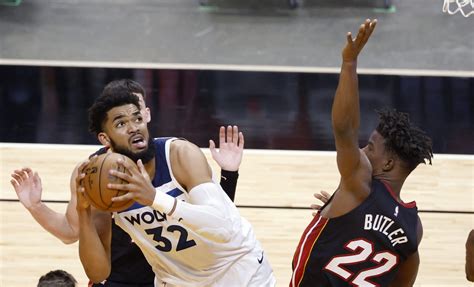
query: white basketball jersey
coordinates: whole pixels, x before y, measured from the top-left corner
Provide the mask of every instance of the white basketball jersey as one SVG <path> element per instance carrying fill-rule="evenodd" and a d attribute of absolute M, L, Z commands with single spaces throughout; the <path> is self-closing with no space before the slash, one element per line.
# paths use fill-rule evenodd
<path fill-rule="evenodd" d="M 253 277 L 262 261 L 257 259 L 263 251 L 255 237 L 250 223 L 241 217 L 235 205 L 228 197 L 217 182 L 220 191 L 215 195 L 220 202 L 222 210 L 229 215 L 227 225 L 232 227 L 232 235 L 228 241 L 222 241 L 222 237 L 216 236 L 220 230 L 213 229 L 208 232 L 201 230 L 197 232 L 187 225 L 185 220 L 181 218 L 173 218 L 148 206 L 143 206 L 137 203 L 125 211 L 114 213 L 116 223 L 130 235 L 134 241 L 141 249 L 160 281 L 170 285 L 181 286 L 224 286 L 218 281 L 224 276 L 226 272 L 237 266 L 236 262 L 251 254 L 255 257 L 255 264 L 244 264 L 247 266 L 239 276 Z M 172 174 L 169 155 L 171 142 L 176 138 L 158 138 L 154 140 L 156 151 L 156 169 L 155 176 L 152 181 L 157 192 L 166 193 L 182 201 L 193 204 L 193 193 L 189 194 L 181 187 Z M 197 192 L 195 196 L 200 196 Z M 243 278 L 243 282 L 248 282 Z"/>

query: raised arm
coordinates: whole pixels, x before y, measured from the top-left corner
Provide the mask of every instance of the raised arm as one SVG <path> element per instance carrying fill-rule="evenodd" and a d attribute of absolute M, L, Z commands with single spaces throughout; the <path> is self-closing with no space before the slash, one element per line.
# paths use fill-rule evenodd
<path fill-rule="evenodd" d="M 78 224 L 77 213 L 75 209 L 76 201 L 75 188 L 74 180 L 77 170 L 75 169 L 71 177 L 71 199 L 64 214 L 55 211 L 50 208 L 41 200 L 42 194 L 42 185 L 40 176 L 30 168 L 27 167 L 13 171 L 11 183 L 21 203 L 30 213 L 37 222 L 47 231 L 59 239 L 64 243 L 69 244 L 78 240 Z"/>
<path fill-rule="evenodd" d="M 356 38 L 352 39 L 351 33 L 347 33 L 347 42 L 342 52 L 342 63 L 339 81 L 332 108 L 332 123 L 337 153 L 337 162 L 339 171 L 343 179 L 348 178 L 353 175 L 354 171 L 360 165 L 360 150 L 358 144 L 358 135 L 360 119 L 359 97 L 357 71 L 357 58 L 373 31 L 376 25 L 376 20 L 366 20 L 360 27 Z"/>

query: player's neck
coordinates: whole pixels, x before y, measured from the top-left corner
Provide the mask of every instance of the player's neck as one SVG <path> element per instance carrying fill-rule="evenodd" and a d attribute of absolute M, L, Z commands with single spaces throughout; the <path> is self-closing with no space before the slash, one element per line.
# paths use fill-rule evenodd
<path fill-rule="evenodd" d="M 402 202 L 400 195 L 402 187 L 405 181 L 406 177 L 397 176 L 393 174 L 389 173 L 385 173 L 387 174 L 380 174 L 374 177 L 382 181 L 388 185 L 389 185 L 392 192 L 395 197 L 401 202 Z"/>
<path fill-rule="evenodd" d="M 155 172 L 155 158 L 152 158 L 150 161 L 145 164 L 144 165 L 145 169 L 147 172 L 151 180 L 153 180 Z"/>

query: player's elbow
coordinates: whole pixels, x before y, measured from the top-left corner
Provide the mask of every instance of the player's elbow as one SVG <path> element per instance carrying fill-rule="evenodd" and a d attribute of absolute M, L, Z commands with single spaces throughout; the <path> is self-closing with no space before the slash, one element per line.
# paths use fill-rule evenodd
<path fill-rule="evenodd" d="M 72 244 L 78 241 L 79 239 L 79 234 L 78 230 L 72 229 L 71 230 L 67 232 L 63 232 L 60 236 L 57 236 L 63 243 L 67 245 Z"/>
<path fill-rule="evenodd" d="M 466 279 L 471 282 L 474 282 L 474 274 L 466 274 Z"/>
<path fill-rule="evenodd" d="M 72 237 L 67 237 L 59 239 L 64 243 L 64 244 L 69 245 L 74 243 L 78 241 L 78 237 L 74 237 L 70 236 Z"/>
<path fill-rule="evenodd" d="M 97 269 L 91 269 L 85 268 L 85 272 L 90 281 L 91 281 L 94 283 L 100 283 L 107 279 L 109 277 L 111 270 L 110 266 L 104 266 L 103 268 Z"/>

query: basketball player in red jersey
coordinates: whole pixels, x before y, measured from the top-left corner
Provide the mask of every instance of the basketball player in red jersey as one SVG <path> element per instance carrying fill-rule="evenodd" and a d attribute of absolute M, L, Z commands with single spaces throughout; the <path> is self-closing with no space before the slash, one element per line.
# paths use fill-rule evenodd
<path fill-rule="evenodd" d="M 334 194 L 315 216 L 304 232 L 295 252 L 292 265 L 293 271 L 290 286 L 412 286 L 415 281 L 419 264 L 418 246 L 422 236 L 422 227 L 418 216 L 415 202 L 405 203 L 400 198 L 401 189 L 405 180 L 418 164 L 428 161 L 431 165 L 432 152 L 431 139 L 422 131 L 410 123 L 408 115 L 392 110 L 379 111 L 380 122 L 371 135 L 367 145 L 361 150 L 358 146 L 358 135 L 360 116 L 357 73 L 357 57 L 370 37 L 376 26 L 376 20 L 366 20 L 360 27 L 355 40 L 348 32 L 347 42 L 342 52 L 342 64 L 339 82 L 333 104 L 332 113 L 332 121 L 337 153 L 337 163 L 341 178 L 339 185 Z"/>

